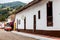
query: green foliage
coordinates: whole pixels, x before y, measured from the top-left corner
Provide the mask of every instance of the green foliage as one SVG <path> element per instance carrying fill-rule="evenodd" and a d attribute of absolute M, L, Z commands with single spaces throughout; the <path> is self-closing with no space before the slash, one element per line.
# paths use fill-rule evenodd
<path fill-rule="evenodd" d="M 14 3 L 9 3 L 2 5 L 1 3 L 0 8 L 0 21 L 5 21 L 11 14 L 15 14 L 16 12 L 17 11 L 22 7 L 26 5 L 23 3 L 17 2 L 12 2 Z M 15 3 L 16 5 L 13 4 Z M 13 5 L 8 5 L 11 4 Z M 5 6 L 6 6 L 6 7 L 5 8 Z M 2 7 L 2 8 L 1 9 L 1 7 Z"/>
<path fill-rule="evenodd" d="M 13 9 L 14 8 L 7 7 L 7 11 L 12 11 Z"/>
<path fill-rule="evenodd" d="M 5 21 L 5 16 L 1 15 L 0 18 L 1 16 L 0 21 Z"/>
<path fill-rule="evenodd" d="M 24 6 L 19 6 L 15 9 L 17 10 L 21 8 L 22 7 Z"/>
<path fill-rule="evenodd" d="M 9 15 L 8 12 L 9 10 L 7 8 L 5 9 L 0 10 L 0 21 L 5 21 L 6 17 L 7 19 Z"/>
<path fill-rule="evenodd" d="M 1 3 L 0 6 L 1 4 L 1 8 L 3 8 L 10 7 L 14 9 L 18 7 L 19 6 L 25 6 L 27 4 L 19 1 L 15 1 L 13 2 L 5 3 Z"/>

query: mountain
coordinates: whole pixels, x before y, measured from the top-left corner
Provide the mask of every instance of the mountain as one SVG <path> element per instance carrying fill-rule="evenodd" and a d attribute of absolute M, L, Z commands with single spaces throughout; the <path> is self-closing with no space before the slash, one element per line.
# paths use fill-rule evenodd
<path fill-rule="evenodd" d="M 0 8 L 11 7 L 12 8 L 16 8 L 20 6 L 25 6 L 27 4 L 19 1 L 15 1 L 15 2 L 6 3 L 0 4 Z"/>
<path fill-rule="evenodd" d="M 15 1 L 15 2 L 6 3 L 2 3 L 2 5 L 0 2 L 0 21 L 5 21 L 5 19 L 7 19 L 11 14 L 12 12 L 12 14 L 16 12 L 15 11 L 21 8 L 21 7 L 26 5 L 27 4 L 19 1 Z"/>

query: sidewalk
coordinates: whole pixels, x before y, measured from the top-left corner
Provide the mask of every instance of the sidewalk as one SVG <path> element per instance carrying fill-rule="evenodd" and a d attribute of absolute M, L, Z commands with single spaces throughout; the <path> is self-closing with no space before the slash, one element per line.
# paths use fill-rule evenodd
<path fill-rule="evenodd" d="M 19 35 L 22 35 L 28 37 L 30 37 L 41 40 L 60 40 L 60 38 L 50 37 L 50 36 L 38 35 L 31 34 L 20 32 L 13 31 L 11 32 Z"/>

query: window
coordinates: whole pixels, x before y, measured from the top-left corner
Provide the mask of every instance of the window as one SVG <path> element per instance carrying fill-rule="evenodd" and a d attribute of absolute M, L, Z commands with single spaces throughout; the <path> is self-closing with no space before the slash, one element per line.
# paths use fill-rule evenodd
<path fill-rule="evenodd" d="M 53 26 L 53 14 L 52 5 L 52 1 L 49 1 L 47 4 L 47 26 Z"/>
<path fill-rule="evenodd" d="M 40 19 L 40 9 L 38 12 L 38 19 Z"/>

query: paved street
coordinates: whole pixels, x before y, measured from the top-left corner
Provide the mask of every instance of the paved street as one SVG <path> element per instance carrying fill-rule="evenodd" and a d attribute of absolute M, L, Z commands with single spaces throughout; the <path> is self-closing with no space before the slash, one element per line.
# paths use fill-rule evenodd
<path fill-rule="evenodd" d="M 38 39 L 31 38 L 24 36 L 16 34 L 11 32 L 7 32 L 5 31 L 0 29 L 0 40 L 36 40 Z M 41 37 L 52 38 L 52 40 L 60 40 L 60 38 L 51 37 L 47 36 L 43 36 Z"/>
<path fill-rule="evenodd" d="M 25 37 L 20 35 L 14 34 L 10 32 L 7 32 L 3 30 L 0 30 L 0 40 L 37 40 L 33 38 Z"/>

